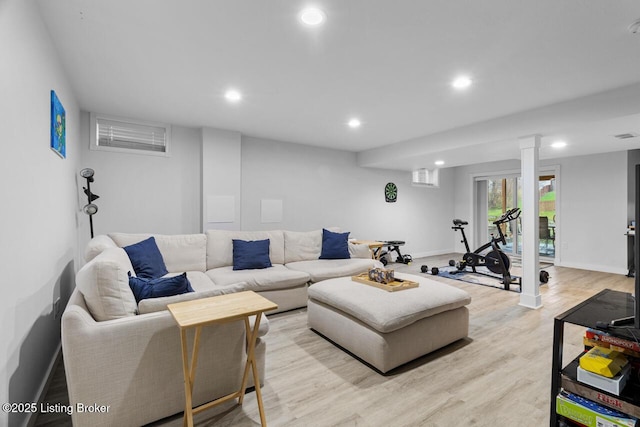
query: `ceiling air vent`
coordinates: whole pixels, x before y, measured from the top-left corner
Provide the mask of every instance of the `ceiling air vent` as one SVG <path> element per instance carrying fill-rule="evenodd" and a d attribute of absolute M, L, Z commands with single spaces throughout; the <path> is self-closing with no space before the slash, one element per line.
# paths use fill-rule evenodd
<path fill-rule="evenodd" d="M 615 138 L 620 139 L 627 139 L 634 138 L 639 136 L 639 134 L 635 133 L 624 133 L 620 134 L 614 135 Z"/>

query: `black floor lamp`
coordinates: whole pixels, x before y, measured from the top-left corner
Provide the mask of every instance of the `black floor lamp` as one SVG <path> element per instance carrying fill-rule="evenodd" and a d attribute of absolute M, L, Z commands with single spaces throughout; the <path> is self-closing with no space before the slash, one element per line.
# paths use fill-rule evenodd
<path fill-rule="evenodd" d="M 85 195 L 87 196 L 88 202 L 82 209 L 85 214 L 89 215 L 90 225 L 91 238 L 95 237 L 94 236 L 92 216 L 98 211 L 98 206 L 93 203 L 99 196 L 92 193 L 90 187 L 90 183 L 94 181 L 94 170 L 90 168 L 85 168 L 80 171 L 80 176 L 87 180 L 87 186 L 83 188 Z"/>

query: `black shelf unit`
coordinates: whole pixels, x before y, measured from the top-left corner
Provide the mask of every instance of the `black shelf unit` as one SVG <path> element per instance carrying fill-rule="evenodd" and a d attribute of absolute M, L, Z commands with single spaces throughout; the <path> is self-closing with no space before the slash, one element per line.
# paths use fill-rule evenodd
<path fill-rule="evenodd" d="M 552 371 L 550 411 L 550 426 L 555 427 L 559 425 L 559 417 L 556 413 L 555 405 L 557 396 L 563 384 L 567 387 L 573 387 L 574 393 L 590 398 L 587 394 L 591 390 L 604 396 L 609 396 L 614 401 L 623 402 L 629 410 L 640 412 L 640 397 L 638 384 L 630 383 L 620 397 L 578 382 L 576 378 L 576 371 L 578 364 L 577 358 L 563 368 L 562 364 L 564 329 L 564 323 L 573 324 L 593 329 L 603 330 L 597 327 L 597 322 L 607 323 L 612 320 L 634 315 L 634 297 L 630 294 L 613 290 L 605 289 L 555 318 L 554 325 Z M 611 335 L 631 341 L 637 341 L 636 337 L 640 337 L 640 330 L 629 328 L 616 328 L 603 331 Z M 604 403 L 599 399 L 599 403 Z"/>

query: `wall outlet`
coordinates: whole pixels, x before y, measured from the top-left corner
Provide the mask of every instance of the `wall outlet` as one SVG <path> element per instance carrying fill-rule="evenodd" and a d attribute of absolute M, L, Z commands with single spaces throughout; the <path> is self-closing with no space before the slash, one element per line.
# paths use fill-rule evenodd
<path fill-rule="evenodd" d="M 59 297 L 54 301 L 53 306 L 53 311 L 54 319 L 56 320 L 60 318 L 61 316 L 61 304 L 60 297 Z"/>

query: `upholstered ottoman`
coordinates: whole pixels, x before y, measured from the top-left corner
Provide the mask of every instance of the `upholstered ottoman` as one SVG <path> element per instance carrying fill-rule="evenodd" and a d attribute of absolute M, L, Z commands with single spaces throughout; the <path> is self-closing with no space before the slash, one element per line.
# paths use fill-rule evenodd
<path fill-rule="evenodd" d="M 470 295 L 464 291 L 437 281 L 413 275 L 396 273 L 396 277 L 417 282 L 420 287 L 391 292 L 351 280 L 351 276 L 327 280 L 311 285 L 308 291 L 308 326 L 384 373 L 403 364 L 467 336 L 468 332 L 469 316 L 466 306 L 471 300 Z"/>

